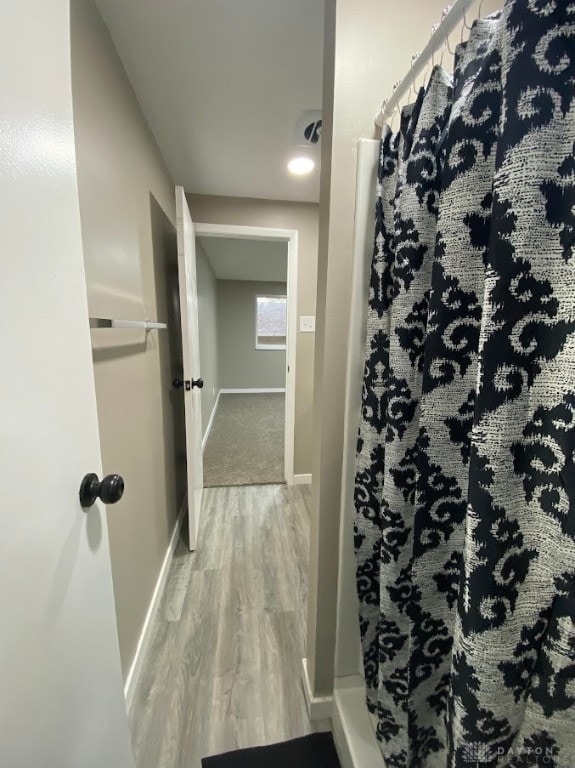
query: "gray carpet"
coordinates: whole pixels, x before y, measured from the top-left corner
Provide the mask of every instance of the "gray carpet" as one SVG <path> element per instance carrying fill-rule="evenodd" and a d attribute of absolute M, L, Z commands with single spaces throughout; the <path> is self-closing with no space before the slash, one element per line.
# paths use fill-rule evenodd
<path fill-rule="evenodd" d="M 281 393 L 263 394 L 221 394 L 218 406 L 203 456 L 205 487 L 274 484 L 284 483 L 284 423 L 285 395 Z"/>

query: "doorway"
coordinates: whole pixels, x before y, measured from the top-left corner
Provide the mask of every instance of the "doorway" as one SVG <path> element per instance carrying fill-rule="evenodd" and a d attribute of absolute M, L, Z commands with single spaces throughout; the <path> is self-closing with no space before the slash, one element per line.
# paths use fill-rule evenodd
<path fill-rule="evenodd" d="M 157 338 L 161 373 L 163 434 L 166 447 L 166 472 L 172 475 L 175 502 L 181 518 L 185 511 L 187 492 L 187 455 L 183 391 L 173 388 L 173 381 L 183 378 L 183 363 L 178 261 L 177 236 L 176 229 L 154 197 L 150 194 L 150 217 L 151 221 L 155 288 L 158 317 L 165 318 L 167 328 Z"/>
<path fill-rule="evenodd" d="M 173 474 L 179 503 L 179 521 L 187 511 L 188 525 L 188 543 L 190 550 L 195 549 L 199 525 L 203 488 L 202 477 L 200 393 L 203 383 L 200 376 L 195 249 L 195 239 L 193 226 L 182 187 L 176 187 L 177 227 L 172 224 L 151 195 L 151 215 L 154 269 L 155 299 L 159 312 L 168 319 L 167 332 L 159 343 L 160 373 L 164 419 L 164 441 L 169 455 L 165 470 Z"/>
<path fill-rule="evenodd" d="M 243 226 L 196 224 L 202 364 L 202 375 L 206 384 L 202 401 L 204 440 L 204 481 L 206 486 L 227 486 L 293 483 L 294 473 L 296 292 L 297 278 L 297 235 L 295 231 Z M 202 269 L 209 273 L 202 281 Z"/>

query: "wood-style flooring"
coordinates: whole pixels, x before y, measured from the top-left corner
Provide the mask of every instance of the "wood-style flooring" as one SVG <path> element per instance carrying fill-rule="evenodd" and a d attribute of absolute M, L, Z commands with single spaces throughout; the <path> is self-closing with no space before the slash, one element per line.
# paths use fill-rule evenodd
<path fill-rule="evenodd" d="M 310 486 L 267 486 L 206 488 L 197 551 L 190 554 L 184 541 L 180 541 L 172 564 L 167 586 L 157 617 L 152 640 L 130 713 L 134 751 L 138 768 L 200 768 L 202 757 L 244 747 L 279 742 L 329 727 L 329 720 L 313 724 L 308 718 L 300 680 L 301 660 L 304 654 L 309 538 Z"/>

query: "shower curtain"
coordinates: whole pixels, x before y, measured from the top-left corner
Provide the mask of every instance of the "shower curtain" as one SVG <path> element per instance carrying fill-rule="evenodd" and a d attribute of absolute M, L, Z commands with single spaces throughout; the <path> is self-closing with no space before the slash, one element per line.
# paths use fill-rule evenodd
<path fill-rule="evenodd" d="M 377 733 L 388 768 L 464 766 L 575 766 L 575 507 L 575 186 L 575 3 L 556 0 L 507 0 L 501 13 L 474 23 L 468 42 L 457 48 L 453 79 L 436 66 L 426 89 L 403 115 L 397 135 L 387 128 L 380 144 L 375 237 L 368 307 L 364 381 L 356 463 L 355 544 L 361 632 L 368 707 L 378 718 Z"/>

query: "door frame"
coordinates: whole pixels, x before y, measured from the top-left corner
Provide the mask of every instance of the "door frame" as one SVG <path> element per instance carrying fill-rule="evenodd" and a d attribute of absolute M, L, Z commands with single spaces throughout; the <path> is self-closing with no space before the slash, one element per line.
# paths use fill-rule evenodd
<path fill-rule="evenodd" d="M 196 237 L 212 237 L 282 242 L 288 243 L 287 265 L 287 330 L 285 419 L 284 448 L 284 471 L 286 483 L 292 486 L 294 482 L 295 419 L 296 346 L 297 342 L 297 286 L 298 264 L 298 230 L 239 225 L 198 223 L 194 223 Z"/>

